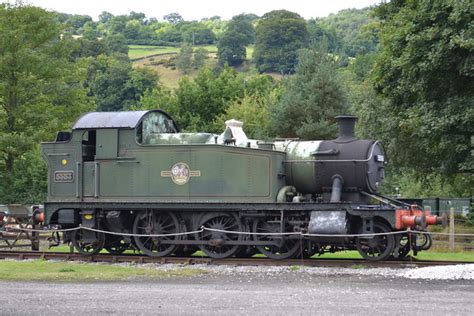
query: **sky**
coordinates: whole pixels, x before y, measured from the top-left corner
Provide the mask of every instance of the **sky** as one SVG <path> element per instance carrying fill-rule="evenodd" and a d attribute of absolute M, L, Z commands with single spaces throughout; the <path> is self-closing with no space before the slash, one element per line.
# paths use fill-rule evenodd
<path fill-rule="evenodd" d="M 219 16 L 224 20 L 228 20 L 233 16 L 242 13 L 253 13 L 259 16 L 270 11 L 283 9 L 298 13 L 306 19 L 317 17 L 325 17 L 332 13 L 336 13 L 342 9 L 355 8 L 362 8 L 380 3 L 382 0 L 234 0 L 232 1 L 224 0 L 106 0 L 22 0 L 27 3 L 47 9 L 63 13 L 89 15 L 96 21 L 100 13 L 106 11 L 116 15 L 128 14 L 132 11 L 144 13 L 148 18 L 155 17 L 161 20 L 163 16 L 169 13 L 176 12 L 180 14 L 185 20 L 199 20 L 206 17 Z M 0 0 L 0 2 L 6 2 L 15 3 L 15 0 Z"/>

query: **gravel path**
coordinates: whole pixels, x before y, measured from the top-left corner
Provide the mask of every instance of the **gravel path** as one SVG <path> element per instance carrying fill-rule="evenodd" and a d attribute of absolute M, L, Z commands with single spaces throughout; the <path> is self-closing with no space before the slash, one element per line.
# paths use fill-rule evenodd
<path fill-rule="evenodd" d="M 474 307 L 474 282 L 472 278 L 474 265 L 457 266 L 429 268 L 396 270 L 388 269 L 309 268 L 265 267 L 194 266 L 208 270 L 208 274 L 191 277 L 172 278 L 153 281 L 78 283 L 0 282 L 0 315 L 56 315 L 63 314 L 84 315 L 123 314 L 164 315 L 308 315 L 320 314 L 337 315 L 345 314 L 422 315 L 430 314 L 441 315 L 451 314 L 460 315 L 471 315 Z M 174 265 L 160 265 L 157 269 L 176 269 Z M 425 279 L 426 274 L 437 275 L 436 279 Z M 449 280 L 443 279 L 447 274 L 452 276 Z"/>

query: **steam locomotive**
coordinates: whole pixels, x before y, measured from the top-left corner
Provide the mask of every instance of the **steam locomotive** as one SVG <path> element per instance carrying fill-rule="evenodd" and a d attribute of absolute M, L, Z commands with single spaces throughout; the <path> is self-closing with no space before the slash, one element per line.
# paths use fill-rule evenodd
<path fill-rule="evenodd" d="M 338 116 L 339 138 L 326 141 L 305 141 L 285 139 L 264 142 L 247 138 L 240 121 L 229 120 L 223 134 L 199 133 L 181 133 L 175 121 L 164 111 L 91 112 L 80 117 L 69 132 L 59 132 L 54 142 L 42 143 L 42 154 L 48 166 L 48 199 L 44 206 L 45 224 L 63 228 L 82 227 L 65 234 L 65 242 L 71 242 L 82 254 L 94 254 L 104 249 L 115 255 L 133 247 L 150 256 L 187 255 L 199 249 L 210 257 L 250 256 L 258 252 L 274 259 L 301 257 L 355 248 L 367 260 L 383 260 L 390 257 L 403 258 L 411 249 L 418 251 L 429 246 L 427 234 L 423 240 L 408 238 L 407 229 L 424 230 L 427 225 L 440 224 L 443 219 L 410 205 L 380 196 L 378 192 L 384 176 L 385 158 L 383 148 L 378 141 L 356 139 L 354 132 L 356 118 L 352 116 Z"/>

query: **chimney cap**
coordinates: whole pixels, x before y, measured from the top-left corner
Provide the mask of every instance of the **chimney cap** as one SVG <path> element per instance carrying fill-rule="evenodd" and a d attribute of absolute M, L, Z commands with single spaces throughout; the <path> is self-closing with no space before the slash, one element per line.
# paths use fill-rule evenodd
<path fill-rule="evenodd" d="M 340 120 L 349 119 L 358 120 L 358 117 L 353 115 L 340 115 L 335 117 L 336 120 Z"/>

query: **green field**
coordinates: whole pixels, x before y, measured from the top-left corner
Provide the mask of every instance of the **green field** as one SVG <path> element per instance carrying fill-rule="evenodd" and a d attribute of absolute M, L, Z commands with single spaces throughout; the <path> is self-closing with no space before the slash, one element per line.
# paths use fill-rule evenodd
<path fill-rule="evenodd" d="M 129 54 L 130 59 L 135 60 L 140 58 L 144 58 L 148 56 L 151 56 L 159 54 L 171 54 L 178 53 L 180 49 L 179 47 L 163 46 L 138 45 L 137 45 L 129 45 Z M 204 48 L 210 52 L 217 52 L 217 47 L 214 45 L 206 45 L 204 46 L 195 46 L 195 49 L 200 48 Z"/>

